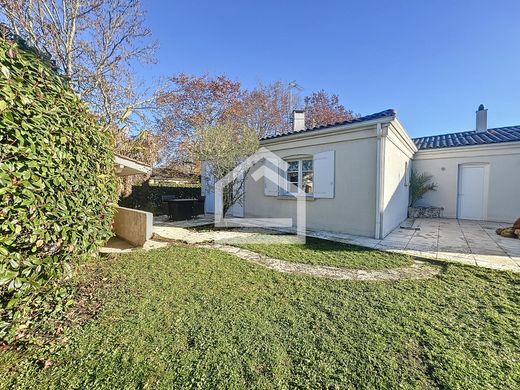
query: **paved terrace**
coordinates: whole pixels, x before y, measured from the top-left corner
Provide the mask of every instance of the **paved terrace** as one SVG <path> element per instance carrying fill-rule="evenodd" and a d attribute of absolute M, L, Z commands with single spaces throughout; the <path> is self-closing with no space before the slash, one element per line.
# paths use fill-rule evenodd
<path fill-rule="evenodd" d="M 520 239 L 505 238 L 497 235 L 494 231 L 500 227 L 506 227 L 510 225 L 503 223 L 449 219 L 418 219 L 406 221 L 382 240 L 378 240 L 351 235 L 320 232 L 311 232 L 311 236 L 333 239 L 338 239 L 355 244 L 382 250 L 408 254 L 429 259 L 444 260 L 460 263 L 496 269 L 520 272 Z"/>

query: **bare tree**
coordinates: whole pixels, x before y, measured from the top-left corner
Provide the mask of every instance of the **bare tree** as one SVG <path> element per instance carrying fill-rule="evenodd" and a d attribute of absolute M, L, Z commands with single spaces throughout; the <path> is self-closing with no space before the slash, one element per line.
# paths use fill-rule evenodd
<path fill-rule="evenodd" d="M 235 123 L 224 122 L 213 126 L 207 126 L 197 129 L 197 140 L 195 151 L 197 158 L 205 163 L 208 169 L 203 174 L 202 180 L 213 184 L 223 178 L 229 173 L 234 170 L 237 165 L 251 155 L 257 150 L 259 143 L 256 131 L 245 126 L 241 127 L 237 127 Z M 242 174 L 234 178 L 227 184 L 223 190 L 223 215 L 225 215 L 232 205 L 242 201 L 245 188 L 245 181 L 247 176 L 247 172 L 242 172 Z"/>
<path fill-rule="evenodd" d="M 328 125 L 353 119 L 357 116 L 352 110 L 348 110 L 340 103 L 338 95 L 334 94 L 330 95 L 322 89 L 307 96 L 304 99 L 306 115 L 306 127 L 311 128 L 317 126 Z"/>
<path fill-rule="evenodd" d="M 144 26 L 144 14 L 141 8 L 140 0 L 0 0 L 0 13 L 14 32 L 24 38 L 31 45 L 49 54 L 62 74 L 69 78 L 72 86 L 83 99 L 90 103 L 92 109 L 104 118 L 108 126 L 121 127 L 123 122 L 131 125 L 136 120 L 140 120 L 139 111 L 146 108 L 151 101 L 145 97 L 146 93 L 139 93 L 140 87 L 136 82 L 132 67 L 136 61 L 144 63 L 152 61 L 155 44 L 150 42 L 151 31 Z"/>
<path fill-rule="evenodd" d="M 260 137 L 286 132 L 289 128 L 289 117 L 291 101 L 289 90 L 285 82 L 277 81 L 270 84 L 264 84 L 260 83 L 252 90 L 245 91 L 243 95 L 244 117 L 245 123 L 250 127 L 256 130 Z M 298 96 L 293 96 L 293 105 L 295 105 L 294 100 L 299 105 Z"/>
<path fill-rule="evenodd" d="M 180 73 L 169 78 L 168 82 L 161 91 L 156 94 L 156 103 L 160 110 L 161 116 L 158 124 L 159 132 L 164 135 L 168 150 L 165 157 L 171 165 L 179 168 L 195 161 L 195 148 L 198 138 L 201 129 L 212 127 L 223 123 L 241 125 L 242 109 L 241 97 L 242 93 L 241 84 L 222 75 L 211 77 L 207 75 L 195 76 Z"/>

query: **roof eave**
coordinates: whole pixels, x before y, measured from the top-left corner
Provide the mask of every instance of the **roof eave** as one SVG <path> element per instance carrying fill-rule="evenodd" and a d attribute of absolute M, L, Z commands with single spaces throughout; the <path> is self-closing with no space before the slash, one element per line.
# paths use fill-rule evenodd
<path fill-rule="evenodd" d="M 343 125 L 333 126 L 329 128 L 303 131 L 299 132 L 275 137 L 266 139 L 260 140 L 260 144 L 262 145 L 280 143 L 291 141 L 295 139 L 301 139 L 321 136 L 324 135 L 328 135 L 341 132 L 346 130 L 350 130 L 369 126 L 374 125 L 378 123 L 384 124 L 392 121 L 397 118 L 394 116 L 389 116 L 387 117 L 379 118 L 371 120 Z"/>
<path fill-rule="evenodd" d="M 116 175 L 119 177 L 135 175 L 144 174 L 149 174 L 152 172 L 152 168 L 150 166 L 136 160 L 116 154 L 115 154 L 114 158 L 114 162 L 116 170 Z"/>
<path fill-rule="evenodd" d="M 422 154 L 429 153 L 457 152 L 458 151 L 471 149 L 472 150 L 484 149 L 489 148 L 497 148 L 516 147 L 520 147 L 520 141 L 506 141 L 504 142 L 496 142 L 484 144 L 472 145 L 466 145 L 446 147 L 430 148 L 418 149 L 418 153 Z"/>

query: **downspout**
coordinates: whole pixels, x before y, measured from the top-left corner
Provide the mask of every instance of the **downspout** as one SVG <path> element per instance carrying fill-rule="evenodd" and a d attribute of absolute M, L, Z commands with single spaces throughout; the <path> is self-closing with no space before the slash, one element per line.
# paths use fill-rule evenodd
<path fill-rule="evenodd" d="M 386 134 L 386 131 L 383 130 L 381 123 L 377 123 L 376 132 L 377 141 L 376 148 L 376 199 L 375 232 L 374 237 L 377 239 L 383 239 L 383 230 L 384 226 L 383 222 L 384 216 L 384 186 L 385 164 Z"/>

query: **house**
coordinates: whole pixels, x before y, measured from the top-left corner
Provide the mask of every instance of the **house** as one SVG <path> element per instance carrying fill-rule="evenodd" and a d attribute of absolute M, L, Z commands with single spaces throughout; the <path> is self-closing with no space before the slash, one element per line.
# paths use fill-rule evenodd
<path fill-rule="evenodd" d="M 438 185 L 438 191 L 427 193 L 422 204 L 444 207 L 444 217 L 454 218 L 503 222 L 510 222 L 520 215 L 520 126 L 513 126 L 487 129 L 487 111 L 482 104 L 477 112 L 476 130 L 414 139 L 418 151 L 414 157 L 413 166 L 416 171 L 430 173 Z"/>
<path fill-rule="evenodd" d="M 294 111 L 292 132 L 262 138 L 260 144 L 287 162 L 287 172 L 280 172 L 280 176 L 306 192 L 306 221 L 308 229 L 347 233 L 370 237 L 383 238 L 407 218 L 409 195 L 409 181 L 411 169 L 431 174 L 438 187 L 436 192 L 427 193 L 422 204 L 444 208 L 444 217 L 509 222 L 520 214 L 520 126 L 487 129 L 487 111 L 482 105 L 477 112 L 476 130 L 472 131 L 411 139 L 399 121 L 393 109 L 343 122 L 309 129 L 304 128 L 304 111 Z M 267 179 L 255 181 L 252 177 L 247 177 L 241 214 L 249 218 L 294 217 L 296 213 L 295 197 L 290 188 L 283 188 Z"/>

